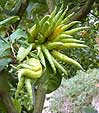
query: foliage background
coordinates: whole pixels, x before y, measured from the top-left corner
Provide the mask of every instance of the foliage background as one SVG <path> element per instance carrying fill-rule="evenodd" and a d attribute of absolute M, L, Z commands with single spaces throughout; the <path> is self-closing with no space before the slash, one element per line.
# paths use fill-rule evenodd
<path fill-rule="evenodd" d="M 90 108 L 91 110 L 92 106 L 92 101 L 94 96 L 95 98 L 98 94 L 98 89 L 95 85 L 95 83 L 96 85 L 99 77 L 99 69 L 95 69 L 97 68 L 93 69 L 90 69 L 86 72 L 80 70 L 79 72 L 78 70 L 75 76 L 68 80 L 63 79 L 62 83 L 59 89 L 55 91 L 53 95 L 51 97 L 49 101 L 50 101 L 49 108 L 52 111 L 50 112 L 58 113 L 56 112 L 61 113 L 59 112 L 66 113 L 64 112 L 69 113 L 83 113 L 85 108 Z"/>

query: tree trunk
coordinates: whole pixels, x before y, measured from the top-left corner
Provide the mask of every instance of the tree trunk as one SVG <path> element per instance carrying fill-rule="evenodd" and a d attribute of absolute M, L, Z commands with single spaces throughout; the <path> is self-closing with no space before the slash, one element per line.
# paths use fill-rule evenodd
<path fill-rule="evenodd" d="M 95 1 L 96 0 L 87 0 L 84 6 L 82 6 L 80 10 L 77 12 L 75 14 L 71 19 L 73 21 L 77 20 L 80 21 L 84 19 L 90 11 L 92 6 Z"/>
<path fill-rule="evenodd" d="M 3 71 L 0 72 L 0 100 L 4 106 L 6 110 L 6 113 L 18 113 L 13 104 L 11 99 L 9 95 L 9 90 L 8 77 L 8 72 L 3 70 Z"/>
<path fill-rule="evenodd" d="M 46 94 L 46 89 L 43 89 L 45 88 L 41 85 L 43 84 L 40 84 L 37 89 L 35 100 L 34 106 L 34 110 L 33 113 L 42 113 L 43 108 Z"/>
<path fill-rule="evenodd" d="M 11 99 L 8 94 L 4 94 L 1 96 L 1 100 L 3 104 L 6 109 L 6 112 L 9 113 L 18 113 L 18 112 L 15 108 L 11 100 Z"/>

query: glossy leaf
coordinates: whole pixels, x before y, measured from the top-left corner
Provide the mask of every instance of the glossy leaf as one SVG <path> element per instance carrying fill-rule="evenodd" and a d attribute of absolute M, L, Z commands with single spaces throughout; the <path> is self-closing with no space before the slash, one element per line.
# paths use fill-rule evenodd
<path fill-rule="evenodd" d="M 56 75 L 52 76 L 54 75 L 50 75 L 50 77 L 49 77 L 47 82 L 45 84 L 47 88 L 47 94 L 53 92 L 55 90 L 59 87 L 61 83 L 62 77 L 59 71 L 57 69 L 57 71 Z"/>
<path fill-rule="evenodd" d="M 27 36 L 25 32 L 21 29 L 18 29 L 10 35 L 10 39 L 13 44 L 14 42 L 19 40 L 21 38 L 26 38 Z"/>
<path fill-rule="evenodd" d="M 11 62 L 11 56 L 10 47 L 10 43 L 9 43 L 5 40 L 0 39 L 0 71 L 2 71 L 5 67 L 6 66 L 10 63 L 8 62 Z"/>
<path fill-rule="evenodd" d="M 21 61 L 28 55 L 32 48 L 32 45 L 29 46 L 29 47 L 25 49 L 24 47 L 20 47 L 17 55 L 17 60 Z"/>
<path fill-rule="evenodd" d="M 48 62 L 47 60 L 46 62 L 46 69 L 43 74 L 43 75 L 37 82 L 37 84 L 43 84 L 43 86 L 46 90 L 46 92 L 47 94 L 52 92 L 58 88 L 60 86 L 62 78 L 61 74 L 57 69 L 57 73 L 55 74 L 54 75 L 51 67 L 49 63 Z"/>
<path fill-rule="evenodd" d="M 20 20 L 21 19 L 17 16 L 14 16 L 10 17 L 0 22 L 0 26 L 2 26 L 7 25 L 5 26 L 10 25 L 11 25 Z"/>

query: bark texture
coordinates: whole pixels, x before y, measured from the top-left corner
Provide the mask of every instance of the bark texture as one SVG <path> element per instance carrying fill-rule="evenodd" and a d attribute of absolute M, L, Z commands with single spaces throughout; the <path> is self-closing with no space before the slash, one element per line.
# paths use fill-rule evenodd
<path fill-rule="evenodd" d="M 96 1 L 94 0 L 87 0 L 84 6 L 82 6 L 80 10 L 76 13 L 75 14 L 72 18 L 71 20 L 74 20 L 72 21 L 76 20 L 80 21 L 87 16 L 87 15 L 90 11 L 92 7 L 94 2 Z"/>
<path fill-rule="evenodd" d="M 0 100 L 1 102 L 4 106 L 6 110 L 6 113 L 18 113 L 18 112 L 14 106 L 11 99 L 9 95 L 9 90 L 8 77 L 8 72 L 7 72 L 4 70 L 0 72 Z"/>
<path fill-rule="evenodd" d="M 36 96 L 35 100 L 34 109 L 33 113 L 42 113 L 44 103 L 46 94 L 46 90 L 42 87 L 42 84 L 40 84 L 37 89 Z"/>

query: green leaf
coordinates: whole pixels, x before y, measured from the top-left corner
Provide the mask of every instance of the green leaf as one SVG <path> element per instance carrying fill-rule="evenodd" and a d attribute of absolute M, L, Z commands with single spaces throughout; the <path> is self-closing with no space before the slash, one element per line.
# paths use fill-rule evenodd
<path fill-rule="evenodd" d="M 15 99 L 13 99 L 13 103 L 18 112 L 19 113 L 21 113 L 22 108 L 19 100 Z"/>
<path fill-rule="evenodd" d="M 6 66 L 11 62 L 11 59 L 9 58 L 10 59 L 6 58 L 7 59 L 3 58 L 5 59 L 0 59 L 0 71 L 2 71 L 5 67 Z"/>
<path fill-rule="evenodd" d="M 45 85 L 47 89 L 47 94 L 52 92 L 57 89 L 60 85 L 61 83 L 62 77 L 59 71 L 57 69 L 57 71 L 56 75 L 50 75 L 50 76 L 46 82 L 45 81 Z"/>
<path fill-rule="evenodd" d="M 28 7 L 27 10 L 28 18 L 30 18 L 31 14 L 32 14 L 34 18 L 32 19 L 34 19 L 37 14 L 39 16 L 42 15 L 46 12 L 47 12 L 47 5 L 45 4 L 40 3 L 36 3 L 30 2 Z"/>
<path fill-rule="evenodd" d="M 21 2 L 21 0 L 16 0 L 16 3 L 14 7 L 11 12 L 12 15 L 16 15 L 21 5 L 22 0 Z"/>
<path fill-rule="evenodd" d="M 25 50 L 25 48 L 21 46 L 19 49 L 17 56 L 17 60 L 21 61 L 28 55 L 32 48 L 32 44 L 27 48 Z"/>
<path fill-rule="evenodd" d="M 53 74 L 52 68 L 51 67 L 49 63 L 48 62 L 47 60 L 46 63 L 46 69 L 42 75 L 44 76 L 40 76 L 42 77 L 35 83 L 38 84 L 42 84 L 44 88 L 45 88 L 47 92 L 46 91 L 47 94 L 52 92 L 58 88 L 60 86 L 62 79 L 61 73 L 57 70 L 56 74 Z"/>
<path fill-rule="evenodd" d="M 13 44 L 14 42 L 19 40 L 19 39 L 24 37 L 25 39 L 27 37 L 26 33 L 21 29 L 18 29 L 10 35 L 10 39 Z"/>
<path fill-rule="evenodd" d="M 4 25 L 8 26 L 6 25 L 11 25 L 18 21 L 19 21 L 20 18 L 17 16 L 13 16 L 11 17 L 10 17 L 0 22 L 0 26 L 6 26 Z"/>
<path fill-rule="evenodd" d="M 6 66 L 7 66 L 10 61 L 11 63 L 11 56 L 10 47 L 10 43 L 8 42 L 4 39 L 0 38 L 0 71 L 2 71 L 5 67 Z"/>

